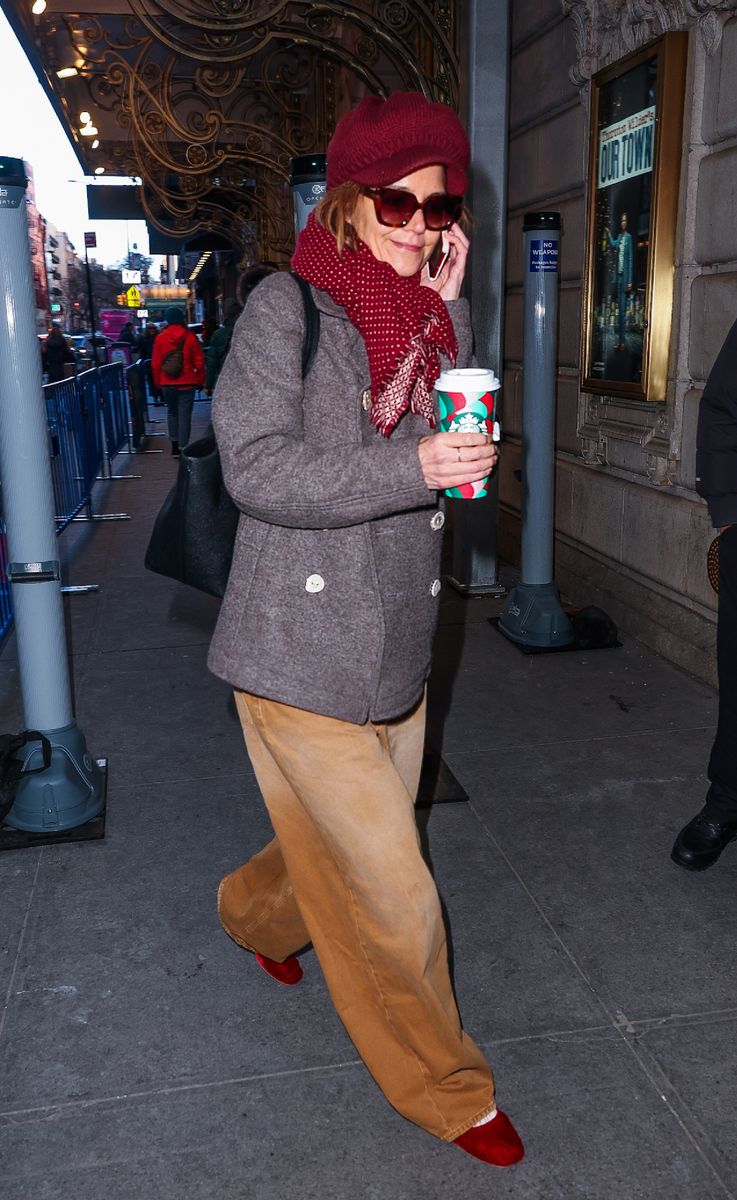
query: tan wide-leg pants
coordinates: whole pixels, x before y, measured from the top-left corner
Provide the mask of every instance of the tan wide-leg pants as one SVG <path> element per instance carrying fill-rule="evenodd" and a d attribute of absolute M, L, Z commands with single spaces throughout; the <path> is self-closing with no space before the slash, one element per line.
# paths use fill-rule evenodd
<path fill-rule="evenodd" d="M 354 725 L 236 691 L 236 701 L 248 751 L 276 836 L 260 853 L 222 880 L 218 903 L 222 926 L 240 944 L 279 962 L 312 941 L 338 1013 L 368 1069 L 392 1105 L 407 1118 L 442 1139 L 452 1140 L 495 1108 L 493 1077 L 483 1054 L 462 1029 L 449 977 L 446 941 L 437 889 L 421 854 L 414 810 L 423 750 L 425 701 L 403 718 L 386 724 Z"/>

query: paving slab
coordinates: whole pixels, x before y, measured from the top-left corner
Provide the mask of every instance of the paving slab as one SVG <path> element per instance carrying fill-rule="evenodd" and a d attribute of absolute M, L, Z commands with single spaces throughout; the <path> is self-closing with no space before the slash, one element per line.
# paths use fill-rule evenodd
<path fill-rule="evenodd" d="M 518 1124 L 528 1146 L 525 1162 L 501 1172 L 424 1133 L 392 1113 L 362 1067 L 291 1073 L 253 1080 L 231 1077 L 217 1085 L 110 1098 L 106 1103 L 72 1105 L 44 1112 L 2 1112 L 0 1134 L 5 1200 L 55 1200 L 64 1195 L 80 1200 L 132 1200 L 156 1195 L 157 1200 L 227 1200 L 244 1197 L 275 1200 L 298 1194 L 301 1200 L 443 1200 L 447 1196 L 509 1200 L 722 1200 L 730 1195 L 713 1167 L 686 1135 L 652 1086 L 645 1086 L 629 1051 L 618 1036 L 516 1044 L 497 1048 L 503 1102 Z"/>
<path fill-rule="evenodd" d="M 430 685 L 432 728 L 437 738 L 442 725 L 443 747 L 450 752 L 521 747 L 587 738 L 708 726 L 715 729 L 718 704 L 713 690 L 629 641 L 619 649 L 526 656 L 489 625 L 482 622 L 442 630 Z"/>
<path fill-rule="evenodd" d="M 670 850 L 677 831 L 702 804 L 706 786 L 703 771 L 711 741 L 710 730 L 556 744 L 474 754 L 448 754 L 447 759 L 488 832 L 575 960 L 611 1015 L 622 1014 L 629 1020 L 705 1011 L 732 1005 L 737 979 L 732 960 L 722 949 L 732 941 L 733 901 L 737 878 L 737 853 L 728 848 L 717 866 L 704 873 L 685 872 L 670 861 Z"/>
<path fill-rule="evenodd" d="M 463 1023 L 477 1042 L 607 1025 L 607 1017 L 525 891 L 491 843 L 469 805 L 455 804 L 432 808 L 428 828 L 429 858 L 446 914 L 454 982 Z"/>
<path fill-rule="evenodd" d="M 2 899 L 2 916 L 0 920 L 0 1038 L 10 991 L 14 982 L 19 951 L 25 931 L 29 906 L 36 880 L 40 850 L 21 853 L 9 851 L 0 853 L 0 895 Z"/>
<path fill-rule="evenodd" d="M 698 1021 L 685 1022 L 681 1017 L 670 1023 L 637 1027 L 638 1049 L 662 1074 L 674 1094 L 674 1100 L 690 1110 L 692 1122 L 702 1143 L 713 1148 L 713 1157 L 729 1187 L 737 1194 L 737 1148 L 735 1144 L 734 1081 L 737 1074 L 737 1003 L 731 1013 L 715 1013 Z M 737 977 L 733 994 L 737 995 Z"/>
<path fill-rule="evenodd" d="M 77 718 L 93 754 L 109 758 L 111 780 L 134 786 L 169 780 L 188 780 L 242 772 L 243 744 L 229 686 L 209 673 L 206 666 L 207 642 L 199 644 L 87 655 L 81 668 L 77 696 Z M 166 642 L 166 627 L 162 629 L 162 643 Z"/>
<path fill-rule="evenodd" d="M 343 1062 L 357 1057 L 334 1011 L 314 957 L 299 992 L 278 986 L 222 931 L 215 911 L 219 879 L 273 836 L 253 780 L 244 769 L 240 779 L 188 781 L 148 788 L 110 788 L 105 841 L 47 848 L 27 922 L 23 952 L 10 998 L 0 1062 L 0 1096 L 18 1106 L 111 1094 L 193 1080 L 212 1081 L 233 1074 L 250 1074 Z"/>

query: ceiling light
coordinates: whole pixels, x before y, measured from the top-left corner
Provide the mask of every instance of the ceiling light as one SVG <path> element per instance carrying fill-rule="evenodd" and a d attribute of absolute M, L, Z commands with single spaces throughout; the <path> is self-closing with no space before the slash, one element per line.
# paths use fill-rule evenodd
<path fill-rule="evenodd" d="M 100 143 L 98 138 L 96 138 L 93 142 L 91 147 L 93 151 L 94 150 L 98 148 Z"/>
<path fill-rule="evenodd" d="M 57 71 L 56 74 L 59 79 L 68 78 L 78 75 L 77 67 L 71 66 L 73 67 L 66 67 Z"/>
<path fill-rule="evenodd" d="M 82 136 L 89 137 L 96 137 L 99 131 L 95 126 L 90 124 L 86 126 L 79 131 Z"/>
<path fill-rule="evenodd" d="M 31 11 L 35 15 L 41 15 L 45 10 L 47 6 L 47 0 L 34 0 Z"/>
<path fill-rule="evenodd" d="M 91 121 L 91 116 L 88 111 L 81 112 L 79 117 L 80 125 L 88 125 Z"/>
<path fill-rule="evenodd" d="M 102 166 L 98 166 L 94 171 L 95 175 L 100 175 L 104 173 L 106 168 Z"/>

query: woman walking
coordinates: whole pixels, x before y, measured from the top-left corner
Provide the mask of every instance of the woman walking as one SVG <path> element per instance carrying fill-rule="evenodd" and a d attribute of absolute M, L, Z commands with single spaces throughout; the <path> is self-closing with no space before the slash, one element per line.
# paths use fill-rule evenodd
<path fill-rule="evenodd" d="M 186 446 L 190 439 L 192 412 L 196 389 L 204 386 L 205 374 L 205 362 L 203 350 L 198 339 L 185 325 L 186 318 L 182 309 L 172 305 L 165 313 L 167 324 L 153 342 L 151 366 L 154 385 L 157 391 L 161 391 L 168 410 L 168 428 L 173 455 L 178 456 L 181 448 Z"/>
<path fill-rule="evenodd" d="M 431 389 L 442 364 L 464 366 L 471 360 L 471 331 L 466 301 L 459 298 L 469 243 L 459 224 L 470 150 L 465 133 L 453 111 L 413 93 L 396 93 L 387 100 L 367 98 L 340 122 L 328 149 L 327 193 L 299 238 L 292 266 L 310 284 L 321 322 L 315 365 L 302 379 L 305 308 L 294 278 L 278 273 L 256 287 L 235 330 L 212 410 L 226 483 L 241 512 L 232 570 L 208 662 L 214 672 L 233 684 L 246 745 L 276 836 L 259 854 L 222 880 L 218 910 L 225 929 L 275 980 L 295 985 L 303 976 L 296 952 L 312 942 L 338 1012 L 370 1072 L 392 1105 L 411 1121 L 487 1162 L 506 1167 L 524 1156 L 522 1145 L 508 1118 L 496 1108 L 492 1072 L 482 1053 L 462 1028 L 449 977 L 445 935 L 436 887 L 421 855 L 414 811 L 424 743 L 425 691 L 438 606 L 442 514 L 436 491 L 481 479 L 493 470 L 497 450 L 480 434 L 433 433 L 437 418 Z M 451 253 L 436 281 L 429 280 L 427 262 L 443 236 Z"/>

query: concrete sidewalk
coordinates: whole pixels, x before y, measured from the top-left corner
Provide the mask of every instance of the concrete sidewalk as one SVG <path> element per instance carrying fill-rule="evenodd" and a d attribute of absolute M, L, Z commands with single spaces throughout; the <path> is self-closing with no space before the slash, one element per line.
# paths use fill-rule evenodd
<path fill-rule="evenodd" d="M 176 473 L 165 442 L 166 453 L 116 461 L 144 478 L 104 486 L 97 507 L 131 513 L 130 523 L 69 528 L 60 539 L 69 582 L 100 582 L 100 593 L 67 600 L 78 720 L 93 754 L 110 759 L 105 841 L 0 853 L 0 1193 L 4 1200 L 231 1200 L 707 1200 L 737 1197 L 737 997 L 733 942 L 737 849 L 704 875 L 688 875 L 668 860 L 674 834 L 701 804 L 717 706 L 713 692 L 630 641 L 616 650 L 525 658 L 487 623 L 499 602 L 445 596 L 432 689 L 432 732 L 471 801 L 421 811 L 420 822 L 451 930 L 455 981 L 464 1024 L 484 1047 L 495 1069 L 501 1105 L 512 1115 L 527 1145 L 527 1160 L 507 1172 L 489 1168 L 405 1122 L 384 1102 L 335 1016 L 313 953 L 304 955 L 305 981 L 292 991 L 275 984 L 219 928 L 214 901 L 218 880 L 269 838 L 269 827 L 243 748 L 228 688 L 208 674 L 204 661 L 218 602 L 144 571 L 143 554 L 154 515 Z M 0 659 L 3 732 L 22 728 L 13 638 Z"/>

